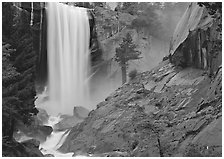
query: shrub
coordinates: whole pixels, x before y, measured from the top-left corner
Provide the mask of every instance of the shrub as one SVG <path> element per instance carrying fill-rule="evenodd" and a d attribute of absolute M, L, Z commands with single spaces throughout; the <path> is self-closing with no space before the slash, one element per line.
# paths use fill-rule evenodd
<path fill-rule="evenodd" d="M 164 56 L 162 61 L 165 61 L 169 59 L 169 54 L 168 56 Z"/>
<path fill-rule="evenodd" d="M 130 71 L 128 75 L 130 80 L 133 80 L 137 75 L 137 70 L 135 69 L 131 71 Z"/>

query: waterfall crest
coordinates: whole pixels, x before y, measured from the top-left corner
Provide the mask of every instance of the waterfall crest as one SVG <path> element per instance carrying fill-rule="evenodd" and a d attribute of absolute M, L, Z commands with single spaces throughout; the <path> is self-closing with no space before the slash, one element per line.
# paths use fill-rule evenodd
<path fill-rule="evenodd" d="M 88 80 L 89 72 L 89 43 L 90 35 L 89 22 L 87 12 L 85 8 L 82 8 L 70 6 L 60 3 L 53 3 L 48 3 L 47 13 L 48 27 L 47 33 L 48 39 L 48 44 L 47 48 L 48 56 L 48 79 L 49 103 L 46 109 L 50 115 L 57 115 L 58 113 L 65 114 L 72 114 L 74 106 L 82 106 L 88 109 L 92 109 L 88 107 L 89 95 L 89 84 Z"/>

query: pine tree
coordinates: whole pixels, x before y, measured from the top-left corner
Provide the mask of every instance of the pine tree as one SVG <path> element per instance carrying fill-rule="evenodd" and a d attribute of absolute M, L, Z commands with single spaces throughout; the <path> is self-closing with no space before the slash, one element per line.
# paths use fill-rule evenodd
<path fill-rule="evenodd" d="M 115 61 L 118 62 L 121 68 L 122 74 L 122 83 L 123 85 L 126 81 L 126 71 L 128 67 L 128 61 L 132 60 L 136 60 L 141 58 L 140 56 L 141 52 L 137 50 L 136 49 L 136 45 L 134 44 L 131 36 L 129 32 L 128 34 L 127 32 L 126 37 L 124 37 L 122 43 L 118 46 L 120 47 L 116 48 Z"/>

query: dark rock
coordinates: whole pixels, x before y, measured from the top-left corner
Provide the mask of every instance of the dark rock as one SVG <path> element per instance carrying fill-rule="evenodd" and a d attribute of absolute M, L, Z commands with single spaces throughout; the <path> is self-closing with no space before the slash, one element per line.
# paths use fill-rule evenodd
<path fill-rule="evenodd" d="M 46 111 L 46 110 L 39 108 L 38 107 L 38 111 L 39 111 L 37 115 L 37 119 L 40 121 L 41 121 L 42 124 L 47 123 L 49 118 L 49 116 Z"/>
<path fill-rule="evenodd" d="M 28 137 L 33 138 L 41 142 L 45 141 L 47 137 L 48 136 L 52 133 L 53 129 L 52 127 L 43 125 L 31 125 L 29 126 L 25 125 L 21 122 L 19 123 L 18 121 L 16 128 L 17 126 L 17 128 L 21 133 L 21 135 L 24 135 Z"/>
<path fill-rule="evenodd" d="M 53 128 L 50 126 L 40 126 L 39 129 L 39 131 L 44 132 L 42 133 L 46 136 L 48 136 L 53 132 Z"/>
<path fill-rule="evenodd" d="M 37 126 L 33 127 L 29 127 L 28 129 L 29 130 L 24 133 L 29 137 L 31 137 L 41 142 L 47 141 L 46 140 L 46 138 L 52 133 L 53 129 L 52 127 L 48 126 Z"/>
<path fill-rule="evenodd" d="M 22 145 L 29 147 L 33 147 L 38 148 L 40 144 L 40 142 L 34 139 L 30 139 L 30 140 L 25 141 L 20 144 L 24 144 Z"/>
<path fill-rule="evenodd" d="M 26 151 L 27 153 L 28 151 L 28 157 L 43 157 L 43 155 L 39 149 L 39 146 L 40 142 L 36 140 L 32 139 L 31 140 L 25 141 L 21 143 L 24 147 Z"/>

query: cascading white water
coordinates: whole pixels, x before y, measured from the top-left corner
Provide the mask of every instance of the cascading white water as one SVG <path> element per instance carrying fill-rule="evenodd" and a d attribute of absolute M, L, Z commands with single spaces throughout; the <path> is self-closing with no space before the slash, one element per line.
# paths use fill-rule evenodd
<path fill-rule="evenodd" d="M 89 84 L 88 80 L 89 70 L 89 45 L 90 33 L 88 17 L 87 12 L 85 8 L 74 7 L 70 6 L 60 3 L 56 3 L 48 3 L 47 11 L 48 29 L 48 39 L 47 41 L 48 45 L 47 49 L 48 57 L 48 71 L 49 77 L 48 81 L 49 101 L 48 105 L 45 108 L 50 115 L 57 115 L 58 113 L 65 114 L 72 114 L 74 106 L 82 106 L 88 109 L 92 109 L 88 107 L 89 97 Z"/>
<path fill-rule="evenodd" d="M 70 153 L 65 153 L 67 154 L 60 153 L 60 152 L 56 150 L 62 145 L 66 138 L 69 133 L 69 131 L 65 131 L 67 130 L 63 131 L 53 131 L 50 136 L 48 136 L 46 141 L 42 143 L 41 142 L 39 147 L 41 151 L 44 155 L 48 154 L 52 154 L 56 157 L 70 157 L 74 154 L 72 152 Z M 48 123 L 44 124 L 52 127 L 56 124 L 61 120 L 60 116 L 55 117 L 51 116 L 49 117 Z"/>
<path fill-rule="evenodd" d="M 89 21 L 86 9 L 84 8 L 73 7 L 60 3 L 48 3 L 47 8 L 47 23 L 48 27 L 47 32 L 47 38 L 48 70 L 48 85 L 43 93 L 38 95 L 38 97 L 35 103 L 37 107 L 45 109 L 50 116 L 48 123 L 44 124 L 54 127 L 61 119 L 59 114 L 67 114 L 72 115 L 74 106 L 82 106 L 88 109 L 93 109 L 87 106 L 90 102 L 89 91 L 89 83 L 88 79 L 89 75 L 89 48 L 90 32 Z M 73 152 L 64 154 L 59 152 L 57 149 L 62 145 L 70 131 L 67 130 L 63 131 L 56 131 L 54 130 L 50 136 L 48 136 L 46 141 L 40 144 L 40 149 L 43 154 L 52 154 L 55 156 L 72 156 Z"/>

